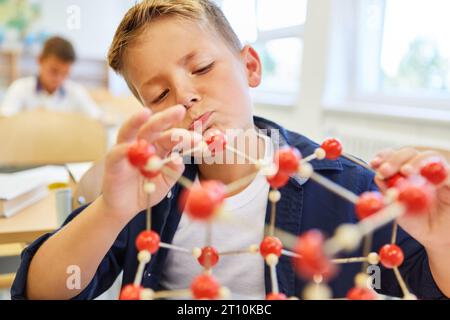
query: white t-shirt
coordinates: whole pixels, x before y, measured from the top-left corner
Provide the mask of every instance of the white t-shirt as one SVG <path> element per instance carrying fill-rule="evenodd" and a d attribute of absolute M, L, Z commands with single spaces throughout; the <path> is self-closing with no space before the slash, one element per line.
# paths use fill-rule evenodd
<path fill-rule="evenodd" d="M 214 222 L 212 226 L 212 240 L 211 245 L 219 252 L 238 251 L 247 249 L 252 245 L 259 245 L 264 236 L 265 217 L 269 191 L 270 187 L 264 175 L 258 175 L 243 191 L 225 200 L 225 210 L 230 213 L 239 221 L 246 220 L 242 227 L 224 222 Z M 264 299 L 265 295 L 264 266 L 264 259 L 258 254 L 221 255 L 219 261 L 213 269 L 213 275 L 219 281 L 221 285 L 226 287 L 232 292 L 232 299 Z M 204 270 L 196 259 L 186 253 L 170 250 L 168 254 L 167 263 L 162 276 L 161 285 L 169 290 L 184 289 L 189 288 L 192 280 Z M 202 248 L 205 244 L 206 234 L 206 224 L 192 220 L 184 213 L 174 237 L 172 244 L 190 250 L 196 247 Z M 266 138 L 265 159 L 272 159 L 273 150 L 269 144 L 270 140 Z M 252 231 L 245 227 L 247 225 L 253 225 Z M 194 183 L 199 183 L 197 179 Z"/>
<path fill-rule="evenodd" d="M 41 108 L 52 111 L 65 112 L 78 112 L 83 113 L 92 118 L 100 118 L 101 112 L 93 101 L 84 87 L 70 80 L 66 80 L 62 86 L 52 94 L 47 93 L 44 89 L 40 88 L 37 77 L 27 77 L 15 81 L 8 89 L 3 100 L 0 110 L 0 114 L 4 116 L 11 116 L 19 112 Z"/>

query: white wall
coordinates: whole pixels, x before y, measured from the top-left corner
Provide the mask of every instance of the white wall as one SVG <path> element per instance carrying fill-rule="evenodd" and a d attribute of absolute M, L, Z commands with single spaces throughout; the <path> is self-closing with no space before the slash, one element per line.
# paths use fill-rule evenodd
<path fill-rule="evenodd" d="M 73 42 L 80 56 L 84 58 L 104 58 L 111 43 L 115 31 L 126 10 L 136 2 L 132 0 L 59 0 L 40 0 L 36 2 L 42 3 L 42 16 L 35 27 L 38 31 L 41 29 L 64 36 Z M 73 29 L 69 27 L 68 22 L 71 16 L 68 12 L 68 8 L 74 5 L 79 7 L 80 17 L 80 29 Z"/>

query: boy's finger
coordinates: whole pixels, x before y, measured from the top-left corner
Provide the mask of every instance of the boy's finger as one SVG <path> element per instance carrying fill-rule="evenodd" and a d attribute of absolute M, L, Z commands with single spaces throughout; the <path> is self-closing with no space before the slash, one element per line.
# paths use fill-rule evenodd
<path fill-rule="evenodd" d="M 400 172 L 405 175 L 410 175 L 419 172 L 419 171 L 423 165 L 427 163 L 429 161 L 433 161 L 438 160 L 448 166 L 447 162 L 446 161 L 443 156 L 438 153 L 434 151 L 426 151 L 421 153 L 420 153 L 415 157 L 409 161 L 402 165 L 401 169 L 400 167 Z"/>
<path fill-rule="evenodd" d="M 183 163 L 183 159 L 178 158 L 174 158 L 174 159 L 166 164 L 166 166 L 174 171 L 179 173 L 179 176 L 181 176 L 184 171 L 185 167 L 185 164 Z"/>
<path fill-rule="evenodd" d="M 388 188 L 387 189 L 387 185 L 384 179 L 383 180 L 380 176 L 376 175 L 374 179 L 375 184 L 377 185 L 380 191 L 384 193 Z"/>
<path fill-rule="evenodd" d="M 413 148 L 405 148 L 395 152 L 390 156 L 386 160 L 378 169 L 378 174 L 385 179 L 390 177 L 398 172 L 403 165 L 407 162 L 411 160 L 419 154 L 419 151 Z"/>
<path fill-rule="evenodd" d="M 378 153 L 375 157 L 370 163 L 370 166 L 375 169 L 376 169 L 388 158 L 394 153 L 394 150 L 392 149 L 385 149 Z"/>
<path fill-rule="evenodd" d="M 161 132 L 171 128 L 176 124 L 181 122 L 185 116 L 186 110 L 182 105 L 176 105 L 178 106 L 171 107 L 163 111 L 157 113 L 152 116 L 138 131 L 137 136 L 140 139 L 145 139 L 149 142 L 152 142 L 160 136 Z"/>
<path fill-rule="evenodd" d="M 171 152 L 172 152 L 175 147 L 177 147 L 178 151 L 185 152 L 198 146 L 203 139 L 202 135 L 198 133 L 179 128 L 173 128 L 164 132 L 155 140 L 155 144 L 160 148 L 160 152 L 163 152 L 160 156 L 164 157 Z"/>
<path fill-rule="evenodd" d="M 144 108 L 144 109 L 135 114 L 129 119 L 127 120 L 121 128 L 118 134 L 117 143 L 119 144 L 124 143 L 131 142 L 136 139 L 137 134 L 141 126 L 148 120 L 152 113 L 149 108 Z"/>
<path fill-rule="evenodd" d="M 129 143 L 121 143 L 123 144 L 118 144 L 114 146 L 108 154 L 105 161 L 105 165 L 110 173 L 114 173 L 115 171 L 116 170 L 121 170 L 123 165 L 127 165 L 128 162 L 123 162 L 124 159 L 127 158 L 128 151 L 131 144 Z"/>

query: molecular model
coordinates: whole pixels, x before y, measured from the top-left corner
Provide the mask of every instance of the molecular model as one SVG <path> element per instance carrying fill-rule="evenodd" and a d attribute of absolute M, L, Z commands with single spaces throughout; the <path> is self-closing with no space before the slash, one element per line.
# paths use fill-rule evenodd
<path fill-rule="evenodd" d="M 177 154 L 182 157 L 198 152 L 212 152 L 228 150 L 245 158 L 255 166 L 255 173 L 227 185 L 217 181 L 207 181 L 196 184 L 172 170 L 165 165 L 170 162 L 172 158 L 162 159 L 155 154 L 155 148 L 144 140 L 140 140 L 130 147 L 128 157 L 131 164 L 139 170 L 146 179 L 144 190 L 150 197 L 156 186 L 149 180 L 162 173 L 175 178 L 184 188 L 180 201 L 185 213 L 192 219 L 204 222 L 207 234 L 204 248 L 183 248 L 161 242 L 158 234 L 151 230 L 151 208 L 147 208 L 147 229 L 139 234 L 136 240 L 139 264 L 134 283 L 123 287 L 119 299 L 126 300 L 149 300 L 165 298 L 228 299 L 231 293 L 216 280 L 212 271 L 223 255 L 248 253 L 261 256 L 270 269 L 272 292 L 265 297 L 269 300 L 283 300 L 291 298 L 279 292 L 276 270 L 276 266 L 282 254 L 292 258 L 294 268 L 299 276 L 310 282 L 302 293 L 303 299 L 333 299 L 331 289 L 325 284 L 337 274 L 337 265 L 347 263 L 362 263 L 366 266 L 381 264 L 385 267 L 393 270 L 402 290 L 404 299 L 415 299 L 414 295 L 409 291 L 399 271 L 399 267 L 405 258 L 401 248 L 395 244 L 397 236 L 397 218 L 403 215 L 425 214 L 433 204 L 435 188 L 448 180 L 448 172 L 445 163 L 439 160 L 431 160 L 421 168 L 420 175 L 408 177 L 398 174 L 384 181 L 389 188 L 383 195 L 378 192 L 367 192 L 359 196 L 316 173 L 309 162 L 314 159 L 321 160 L 325 159 L 334 160 L 340 157 L 344 157 L 371 170 L 365 163 L 345 153 L 339 140 L 332 138 L 328 139 L 312 154 L 304 158 L 296 148 L 284 147 L 276 151 L 274 158 L 271 162 L 254 159 L 228 145 L 226 137 L 222 132 L 215 132 L 194 148 Z M 332 237 L 327 240 L 319 230 L 310 230 L 299 236 L 289 234 L 275 228 L 276 212 L 276 205 L 281 196 L 278 190 L 284 186 L 292 175 L 310 179 L 332 192 L 355 205 L 356 214 L 359 220 L 358 224 L 344 224 L 338 227 Z M 232 216 L 223 211 L 222 206 L 227 195 L 250 183 L 259 172 L 265 175 L 271 187 L 269 194 L 270 208 L 270 222 L 266 229 L 266 235 L 260 244 L 255 244 L 247 248 L 240 248 L 232 252 L 218 252 L 211 244 L 211 225 L 217 218 L 239 225 L 241 221 L 234 221 Z M 190 288 L 178 290 L 156 292 L 141 286 L 143 273 L 146 265 L 160 248 L 177 250 L 193 257 L 203 268 L 203 272 L 192 280 Z M 367 300 L 383 298 L 367 285 L 369 277 L 366 272 L 356 274 L 354 287 L 349 291 L 346 298 L 353 300 Z M 393 224 L 392 239 L 377 252 L 370 252 L 371 236 L 375 230 L 389 223 Z M 363 241 L 364 257 L 333 259 L 337 254 L 356 250 Z M 295 244 L 288 248 L 287 243 Z"/>

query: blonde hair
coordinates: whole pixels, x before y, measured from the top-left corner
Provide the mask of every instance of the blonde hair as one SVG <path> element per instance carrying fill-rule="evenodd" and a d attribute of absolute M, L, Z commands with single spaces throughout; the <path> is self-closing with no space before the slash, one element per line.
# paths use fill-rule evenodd
<path fill-rule="evenodd" d="M 113 70 L 122 75 L 124 74 L 124 55 L 131 42 L 141 34 L 151 21 L 161 17 L 177 17 L 199 22 L 205 22 L 213 27 L 224 40 L 227 45 L 233 50 L 241 51 L 241 43 L 220 8 L 210 0 L 144 0 L 132 7 L 126 14 L 119 26 L 116 32 L 108 54 L 108 63 Z M 133 93 L 136 94 L 132 87 L 128 84 Z"/>

